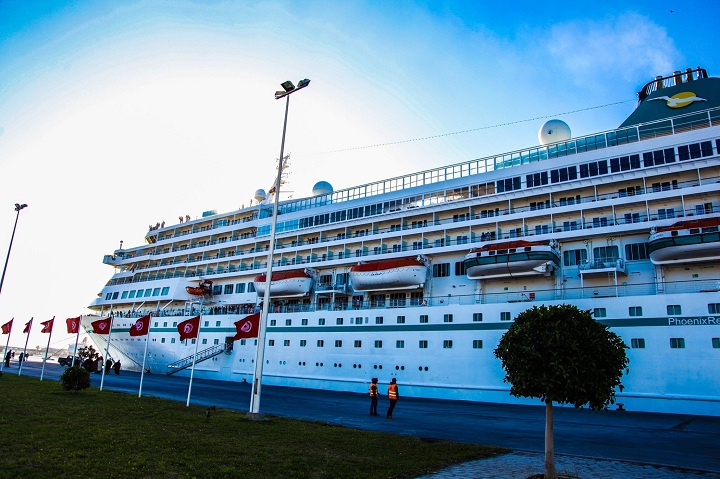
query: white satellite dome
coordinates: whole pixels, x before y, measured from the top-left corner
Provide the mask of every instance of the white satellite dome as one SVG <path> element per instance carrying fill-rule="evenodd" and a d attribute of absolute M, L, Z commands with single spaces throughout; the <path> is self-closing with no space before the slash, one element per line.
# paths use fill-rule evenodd
<path fill-rule="evenodd" d="M 571 131 L 569 126 L 563 121 L 555 119 L 546 122 L 540 129 L 538 133 L 538 139 L 541 145 L 545 145 L 557 142 L 569 140 L 571 137 Z"/>
<path fill-rule="evenodd" d="M 255 193 L 254 198 L 257 202 L 261 202 L 265 200 L 267 196 L 265 190 L 261 189 L 257 189 Z"/>
<path fill-rule="evenodd" d="M 313 197 L 314 196 L 333 194 L 333 188 L 328 182 L 324 181 L 318 181 L 314 186 L 312 190 Z"/>

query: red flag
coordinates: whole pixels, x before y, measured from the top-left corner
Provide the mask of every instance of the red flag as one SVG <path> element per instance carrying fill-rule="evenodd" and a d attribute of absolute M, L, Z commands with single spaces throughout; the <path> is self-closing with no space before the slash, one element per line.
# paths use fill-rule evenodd
<path fill-rule="evenodd" d="M 67 328 L 67 332 L 70 333 L 78 333 L 80 325 L 81 319 L 80 315 L 79 317 L 66 319 Z"/>
<path fill-rule="evenodd" d="M 179 323 L 177 327 L 178 331 L 180 335 L 180 340 L 190 339 L 197 338 L 200 322 L 200 316 L 194 317 Z"/>
<path fill-rule="evenodd" d="M 94 334 L 109 334 L 111 327 L 112 317 L 108 317 L 103 319 L 97 320 L 91 323 L 93 330 Z"/>
<path fill-rule="evenodd" d="M 2 325 L 2 334 L 10 334 L 12 327 L 12 325 L 14 318 L 8 322 Z"/>
<path fill-rule="evenodd" d="M 53 328 L 54 322 L 54 317 L 50 320 L 45 322 L 41 322 L 41 323 L 43 327 L 41 331 L 41 333 L 51 333 Z"/>
<path fill-rule="evenodd" d="M 255 313 L 244 318 L 234 323 L 237 331 L 232 341 L 243 338 L 253 338 L 258 337 L 260 318 L 260 313 Z"/>
<path fill-rule="evenodd" d="M 28 323 L 27 322 L 23 331 L 23 333 L 28 333 L 29 335 L 31 328 L 33 319 L 31 317 L 31 319 Z"/>
<path fill-rule="evenodd" d="M 150 319 L 150 315 L 145 315 L 147 316 L 140 317 L 136 322 L 130 329 L 130 336 L 141 336 L 149 334 Z"/>

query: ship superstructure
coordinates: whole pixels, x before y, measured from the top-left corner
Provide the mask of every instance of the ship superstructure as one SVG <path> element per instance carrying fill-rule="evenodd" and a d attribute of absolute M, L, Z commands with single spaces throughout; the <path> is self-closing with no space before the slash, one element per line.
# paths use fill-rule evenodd
<path fill-rule="evenodd" d="M 517 314 L 535 305 L 570 303 L 587 310 L 618 333 L 629 347 L 630 370 L 617 397 L 626 409 L 720 415 L 720 186 L 720 81 L 699 68 L 655 79 L 640 91 L 638 108 L 618 129 L 576 138 L 564 134 L 564 124 L 549 122 L 540 133 L 542 145 L 332 192 L 324 181 L 312 197 L 280 201 L 271 282 L 263 383 L 364 392 L 372 376 L 386 383 L 395 377 L 406 395 L 497 402 L 529 403 L 510 396 L 501 366 L 492 351 Z M 142 246 L 117 250 L 103 259 L 116 270 L 91 307 L 98 314 L 115 316 L 109 354 L 129 367 L 141 365 L 147 337 L 131 337 L 128 330 L 138 316 L 153 314 L 146 367 L 157 373 L 180 371 L 175 365 L 195 352 L 194 341 L 179 342 L 176 324 L 203 311 L 199 347 L 204 353 L 194 372 L 201 377 L 232 381 L 252 380 L 256 339 L 233 340 L 235 322 L 257 311 L 262 298 L 256 288 L 264 288 L 271 227 L 272 205 L 263 201 L 251 207 L 149 230 Z M 90 334 L 103 350 L 108 337 Z"/>

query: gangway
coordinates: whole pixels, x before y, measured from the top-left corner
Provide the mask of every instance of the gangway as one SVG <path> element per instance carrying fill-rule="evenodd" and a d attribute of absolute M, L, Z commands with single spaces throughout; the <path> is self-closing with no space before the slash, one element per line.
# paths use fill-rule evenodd
<path fill-rule="evenodd" d="M 233 348 L 233 342 L 215 345 L 210 348 L 200 351 L 198 353 L 188 356 L 168 365 L 166 375 L 171 375 L 177 372 L 192 366 L 194 356 L 196 364 L 212 358 L 224 353 L 229 354 Z"/>

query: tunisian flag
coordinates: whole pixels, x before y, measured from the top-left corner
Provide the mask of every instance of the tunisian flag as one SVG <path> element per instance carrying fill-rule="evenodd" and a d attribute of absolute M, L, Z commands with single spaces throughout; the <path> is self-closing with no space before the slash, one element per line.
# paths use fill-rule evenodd
<path fill-rule="evenodd" d="M 149 334 L 150 319 L 150 315 L 145 315 L 147 316 L 140 317 L 136 322 L 130 329 L 130 336 L 141 336 Z"/>
<path fill-rule="evenodd" d="M 54 322 L 54 318 L 50 320 L 45 322 L 40 322 L 43 327 L 41 331 L 41 333 L 51 333 L 53 328 Z"/>
<path fill-rule="evenodd" d="M 31 319 L 28 323 L 27 322 L 23 331 L 23 333 L 30 333 L 30 332 L 32 325 L 33 319 Z"/>
<path fill-rule="evenodd" d="M 80 324 L 81 317 L 79 316 L 80 317 L 66 319 L 67 328 L 67 332 L 70 333 L 78 333 Z"/>
<path fill-rule="evenodd" d="M 237 331 L 232 341 L 243 338 L 253 338 L 258 337 L 259 331 L 260 313 L 255 313 L 244 318 L 234 323 Z"/>
<path fill-rule="evenodd" d="M 192 339 L 197 338 L 200 322 L 200 316 L 194 317 L 179 323 L 177 327 L 180 337 L 181 341 L 188 339 Z"/>
<path fill-rule="evenodd" d="M 11 331 L 14 318 L 8 322 L 2 325 L 2 334 L 10 334 Z"/>
<path fill-rule="evenodd" d="M 109 334 L 111 327 L 112 317 L 108 317 L 103 319 L 97 320 L 91 323 L 93 330 L 94 334 Z"/>

